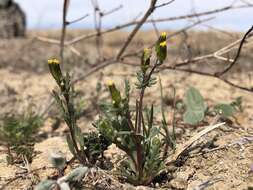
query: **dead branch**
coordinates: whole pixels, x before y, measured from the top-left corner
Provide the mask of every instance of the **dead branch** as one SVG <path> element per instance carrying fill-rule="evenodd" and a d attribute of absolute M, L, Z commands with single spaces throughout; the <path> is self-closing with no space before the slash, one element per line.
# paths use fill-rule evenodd
<path fill-rule="evenodd" d="M 64 54 L 64 44 L 66 32 L 67 22 L 66 20 L 68 8 L 69 6 L 70 0 L 64 0 L 63 7 L 63 14 L 62 29 L 61 35 L 60 46 L 60 56 L 62 63 L 64 58 L 63 52 Z"/>
<path fill-rule="evenodd" d="M 116 57 L 116 60 L 119 60 L 130 43 L 138 31 L 141 27 L 146 21 L 148 18 L 153 12 L 156 8 L 156 6 L 157 0 L 151 0 L 150 6 L 140 21 L 135 27 L 131 33 L 129 35 L 127 39 L 118 53 Z"/>
<path fill-rule="evenodd" d="M 220 77 L 226 73 L 236 64 L 238 59 L 239 59 L 241 52 L 242 49 L 245 42 L 247 38 L 252 36 L 251 31 L 252 33 L 253 27 L 253 25 L 245 34 L 242 39 L 241 41 L 235 57 L 233 61 L 222 71 L 218 73 L 214 74 L 217 75 L 219 77 Z"/>
<path fill-rule="evenodd" d="M 69 25 L 73 24 L 82 20 L 89 16 L 89 14 L 85 14 L 85 15 L 79 18 L 75 19 L 71 21 L 66 21 L 66 24 Z"/>
<path fill-rule="evenodd" d="M 150 19 L 145 22 L 145 24 L 155 22 L 155 23 L 164 22 L 169 22 L 174 21 L 183 20 L 191 18 L 206 16 L 228 11 L 236 9 L 240 9 L 252 7 L 253 5 L 249 4 L 251 5 L 230 6 L 226 6 L 221 8 L 203 12 L 191 14 L 184 15 L 173 17 L 164 18 L 160 19 Z M 102 35 L 116 31 L 135 25 L 139 24 L 140 21 L 138 21 L 134 19 L 134 20 L 124 24 L 113 27 L 113 28 L 102 31 L 101 30 L 101 35 Z M 73 38 L 73 39 L 66 42 L 65 45 L 72 45 L 81 41 L 86 40 L 93 37 L 96 37 L 97 33 L 98 32 L 95 32 L 90 34 L 86 34 Z M 57 44 L 61 43 L 57 40 L 48 38 L 46 41 L 45 39 L 47 38 L 43 37 L 40 37 L 40 35 L 37 39 L 48 43 Z"/>

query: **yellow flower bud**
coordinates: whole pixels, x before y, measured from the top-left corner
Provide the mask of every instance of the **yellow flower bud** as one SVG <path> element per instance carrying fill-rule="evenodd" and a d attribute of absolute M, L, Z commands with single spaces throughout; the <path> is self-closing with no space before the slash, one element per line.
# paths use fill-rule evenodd
<path fill-rule="evenodd" d="M 165 32 L 163 32 L 159 38 L 156 44 L 156 47 L 155 47 L 158 60 L 159 60 L 159 64 L 162 64 L 165 59 L 166 59 L 167 53 L 167 43 L 166 38 L 167 36 Z"/>
<path fill-rule="evenodd" d="M 167 33 L 166 32 L 162 32 L 160 36 L 161 36 L 161 38 L 166 40 L 167 36 Z"/>
<path fill-rule="evenodd" d="M 147 72 L 146 71 L 148 68 L 150 64 L 151 52 L 152 54 L 151 49 L 147 48 L 146 47 L 143 51 L 142 57 L 141 60 L 141 68 L 143 72 Z"/>
<path fill-rule="evenodd" d="M 115 84 L 112 80 L 108 80 L 110 81 L 107 81 L 107 85 L 109 89 L 111 96 L 113 105 L 117 107 L 118 107 L 121 101 L 121 96 L 120 91 L 116 88 Z"/>
<path fill-rule="evenodd" d="M 60 66 L 60 61 L 58 59 L 54 58 L 50 59 L 49 58 L 48 63 L 51 75 L 53 76 L 56 81 L 58 85 L 61 85 L 61 82 L 63 81 L 61 81 L 63 77 Z"/>
<path fill-rule="evenodd" d="M 48 64 L 60 64 L 60 61 L 58 59 L 54 58 L 50 59 L 48 59 Z"/>
<path fill-rule="evenodd" d="M 113 86 L 114 85 L 114 81 L 112 80 L 108 80 L 107 82 L 107 86 Z"/>
<path fill-rule="evenodd" d="M 168 42 L 164 41 L 160 43 L 160 47 L 166 47 L 167 43 Z"/>
<path fill-rule="evenodd" d="M 144 48 L 144 50 L 143 50 L 145 54 L 149 54 L 151 51 L 151 49 L 149 48 Z"/>

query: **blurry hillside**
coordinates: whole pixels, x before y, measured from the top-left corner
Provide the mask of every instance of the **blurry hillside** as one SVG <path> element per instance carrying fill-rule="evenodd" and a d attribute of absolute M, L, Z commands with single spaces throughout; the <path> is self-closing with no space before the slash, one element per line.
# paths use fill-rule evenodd
<path fill-rule="evenodd" d="M 28 70 L 32 70 L 38 73 L 43 73 L 48 71 L 46 60 L 59 54 L 59 45 L 40 41 L 35 37 L 42 36 L 54 39 L 59 39 L 60 31 L 55 30 L 41 31 L 28 31 L 27 38 L 21 39 L 0 40 L 0 67 L 5 68 L 7 67 L 16 71 Z M 210 54 L 239 39 L 242 35 L 242 33 L 234 33 L 214 31 L 191 31 L 186 34 L 183 33 L 169 39 L 168 50 L 169 57 L 167 61 L 168 66 L 184 60 Z M 74 46 L 78 53 L 68 48 L 65 49 L 65 55 L 66 67 L 76 67 L 86 69 L 93 67 L 96 62 L 97 54 L 95 43 L 96 39 L 88 39 L 84 42 L 75 44 Z M 124 42 L 129 32 L 117 31 L 117 32 L 106 34 L 103 43 L 104 58 L 111 58 L 119 49 Z M 157 38 L 155 31 L 140 31 L 134 39 L 126 54 L 130 54 L 152 44 Z M 248 71 L 253 69 L 251 64 L 252 54 L 251 55 L 252 48 L 247 48 L 242 53 L 240 62 L 234 70 L 239 71 Z M 217 59 L 212 59 L 203 64 L 201 61 L 197 68 L 203 70 L 207 69 L 211 71 L 215 71 L 227 64 L 226 61 L 220 61 Z M 78 36 L 91 33 L 91 30 L 69 30 L 66 39 L 71 39 Z M 138 63 L 138 62 L 135 56 L 127 58 Z M 231 59 L 235 52 L 231 51 L 229 55 Z M 168 31 L 168 35 L 173 34 L 175 31 Z"/>

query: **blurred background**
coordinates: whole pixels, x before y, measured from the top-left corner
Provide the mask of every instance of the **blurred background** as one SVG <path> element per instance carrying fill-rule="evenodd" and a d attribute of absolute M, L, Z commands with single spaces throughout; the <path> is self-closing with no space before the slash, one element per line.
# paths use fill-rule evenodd
<path fill-rule="evenodd" d="M 17 0 L 17 1 L 26 13 L 28 22 L 28 28 L 33 29 L 37 29 L 60 28 L 61 26 L 62 8 L 63 0 L 32 0 Z M 164 18 L 181 15 L 217 9 L 232 5 L 241 5 L 243 1 L 229 0 L 177 0 L 170 5 L 161 8 L 152 15 L 152 18 Z M 103 11 L 108 11 L 114 8 L 122 5 L 122 9 L 107 17 L 103 21 L 103 27 L 107 28 L 125 22 L 130 21 L 141 16 L 148 7 L 149 5 L 149 0 L 100 0 L 99 5 Z M 222 29 L 237 31 L 245 31 L 250 26 L 253 19 L 252 8 L 246 8 L 248 9 L 234 10 L 227 12 L 216 14 L 214 20 L 207 22 L 213 26 Z M 68 19 L 73 20 L 87 14 L 93 15 L 93 7 L 91 1 L 75 0 L 71 0 L 69 10 Z M 93 17 L 91 16 L 80 22 L 76 23 L 70 26 L 72 28 L 93 28 L 94 26 Z M 188 21 L 184 21 L 168 23 L 161 23 L 157 26 L 162 29 L 177 29 L 184 26 Z M 152 28 L 152 24 L 146 24 L 142 29 L 148 29 Z M 167 2 L 166 0 L 159 0 L 160 4 Z M 197 26 L 199 27 L 197 28 L 206 29 L 206 27 Z M 249 1 L 243 3 L 249 3 L 253 1 Z"/>

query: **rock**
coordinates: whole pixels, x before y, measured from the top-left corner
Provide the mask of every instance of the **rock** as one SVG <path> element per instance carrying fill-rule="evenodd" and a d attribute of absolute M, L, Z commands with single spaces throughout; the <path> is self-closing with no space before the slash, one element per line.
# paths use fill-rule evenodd
<path fill-rule="evenodd" d="M 54 137 L 52 138 L 46 139 L 46 140 L 40 143 L 35 144 L 34 148 L 35 152 L 39 152 L 38 153 L 31 163 L 31 169 L 33 170 L 45 167 L 52 167 L 52 165 L 49 158 L 50 153 L 54 152 L 55 151 L 61 151 L 67 159 L 68 160 L 72 159 L 72 155 L 69 150 L 65 139 L 61 137 Z M 55 171 L 53 170 L 48 169 L 44 171 L 40 170 L 39 174 L 41 178 L 45 178 Z"/>
<path fill-rule="evenodd" d="M 175 178 L 170 182 L 172 188 L 179 189 L 186 189 L 188 185 L 188 181 L 190 177 L 191 178 L 194 174 L 196 172 L 192 169 L 190 168 L 185 171 L 182 171 L 177 173 Z"/>
<path fill-rule="evenodd" d="M 172 180 L 171 180 L 170 184 L 172 188 L 179 190 L 183 190 L 187 188 L 188 183 L 186 182 L 188 181 L 182 178 L 176 178 Z"/>
<path fill-rule="evenodd" d="M 19 5 L 11 0 L 0 0 L 0 38 L 6 38 L 21 37 L 25 36 L 26 24 L 26 18 L 25 14 L 22 10 Z"/>

